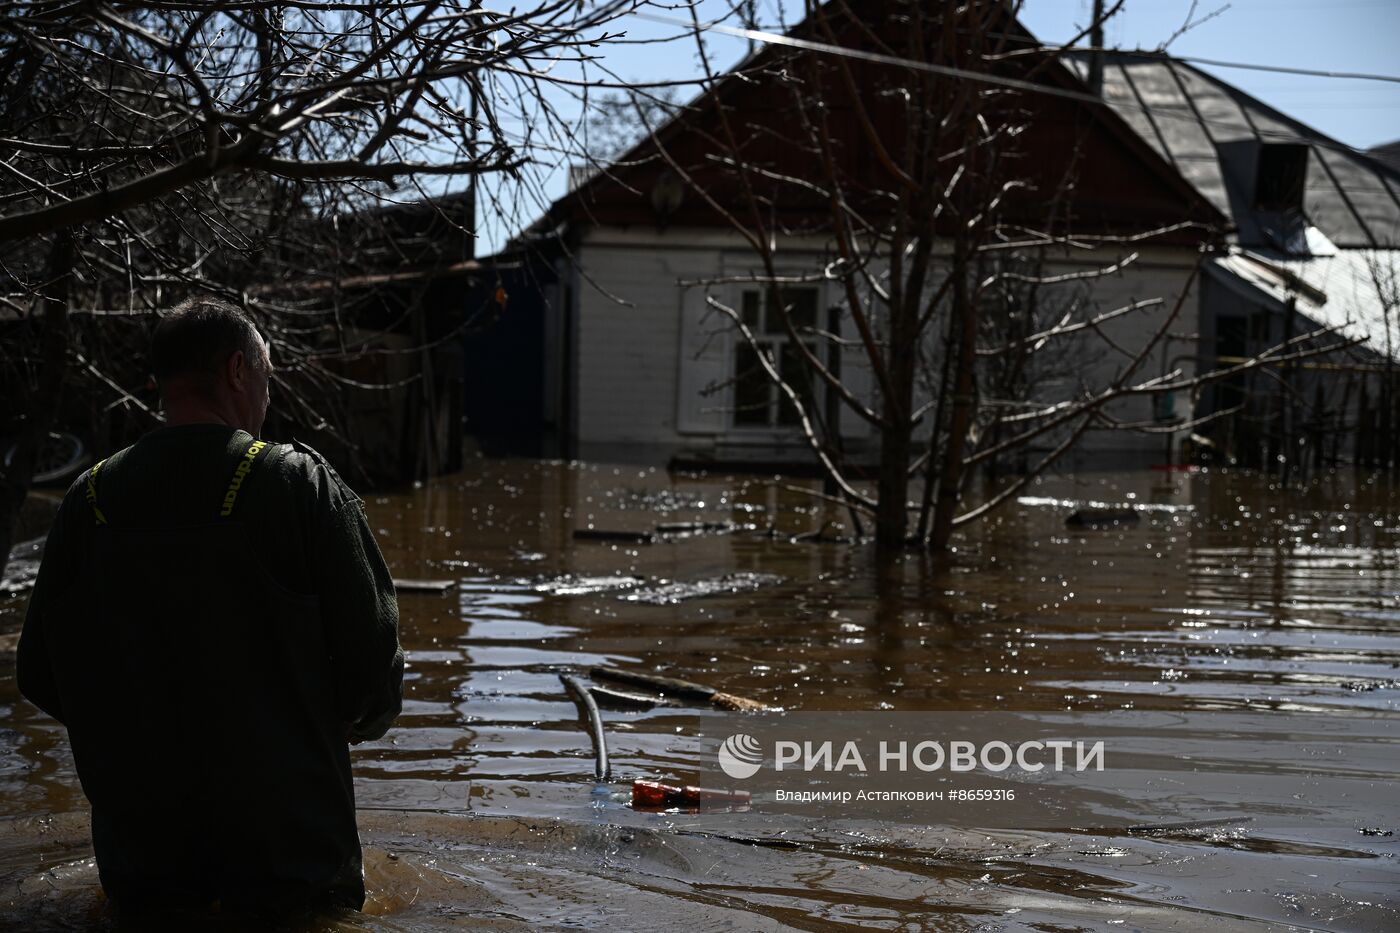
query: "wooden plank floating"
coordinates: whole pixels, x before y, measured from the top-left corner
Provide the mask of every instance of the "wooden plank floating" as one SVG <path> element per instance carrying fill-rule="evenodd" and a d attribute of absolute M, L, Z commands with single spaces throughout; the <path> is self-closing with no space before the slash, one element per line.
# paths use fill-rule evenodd
<path fill-rule="evenodd" d="M 615 708 L 632 709 L 651 709 L 657 706 L 670 706 L 674 704 L 664 697 L 611 688 L 593 683 L 589 689 L 599 704 Z"/>
<path fill-rule="evenodd" d="M 651 532 L 643 532 L 582 528 L 574 530 L 573 535 L 574 540 L 603 542 L 649 544 L 655 540 L 655 534 Z"/>
<path fill-rule="evenodd" d="M 674 697 L 708 704 L 716 708 L 730 710 L 765 710 L 771 708 L 761 702 L 719 691 L 709 686 L 676 678 L 633 671 L 607 666 L 590 667 L 590 675 L 596 678 L 615 681 L 653 689 L 665 697 Z"/>
<path fill-rule="evenodd" d="M 736 524 L 730 521 L 715 522 L 697 521 L 663 522 L 656 524 L 653 531 L 639 531 L 587 528 L 576 529 L 573 534 L 574 540 L 622 543 L 651 543 L 690 538 L 705 535 L 718 535 L 757 530 L 757 526 Z"/>
<path fill-rule="evenodd" d="M 734 711 L 759 711 L 771 709 L 767 705 L 759 701 L 727 693 L 716 691 L 711 697 L 710 702 L 715 708 Z"/>
<path fill-rule="evenodd" d="M 456 586 L 457 581 L 453 579 L 419 579 L 393 578 L 393 584 L 398 592 L 410 592 L 442 594 Z"/>
<path fill-rule="evenodd" d="M 590 669 L 590 676 L 650 688 L 666 695 L 682 698 L 707 702 L 715 692 L 715 688 L 681 679 L 627 670 L 609 666 L 595 666 Z"/>

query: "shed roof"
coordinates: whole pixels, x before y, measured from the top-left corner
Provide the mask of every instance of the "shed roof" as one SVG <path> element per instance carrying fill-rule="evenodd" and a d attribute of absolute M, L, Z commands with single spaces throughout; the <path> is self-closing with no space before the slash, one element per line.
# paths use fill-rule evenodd
<path fill-rule="evenodd" d="M 1400 244 L 1400 169 L 1345 145 L 1259 101 L 1239 89 L 1192 66 L 1158 53 L 1105 53 L 1103 95 L 1128 124 L 1220 210 L 1235 221 L 1243 244 L 1268 242 L 1270 221 L 1251 208 L 1241 189 L 1246 172 L 1252 189 L 1252 145 L 1279 143 L 1302 144 L 1308 148 L 1303 207 L 1307 220 L 1340 248 L 1382 248 Z M 1089 53 L 1075 52 L 1065 57 L 1082 75 L 1087 73 Z"/>
<path fill-rule="evenodd" d="M 1346 338 L 1358 340 L 1376 355 L 1400 360 L 1400 286 L 1400 249 L 1337 249 L 1314 227 L 1307 231 L 1311 256 L 1299 257 L 1281 253 L 1235 247 L 1223 255 L 1212 258 L 1206 270 L 1217 282 L 1278 310 L 1286 309 L 1291 301 L 1298 313 Z"/>
<path fill-rule="evenodd" d="M 1400 170 L 1400 139 L 1391 142 L 1375 146 L 1367 150 L 1367 154 L 1395 169 Z"/>

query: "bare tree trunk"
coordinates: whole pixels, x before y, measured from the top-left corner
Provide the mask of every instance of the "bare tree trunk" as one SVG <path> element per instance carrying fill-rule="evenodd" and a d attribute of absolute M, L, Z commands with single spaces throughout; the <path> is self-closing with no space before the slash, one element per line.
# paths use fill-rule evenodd
<path fill-rule="evenodd" d="M 944 426 L 947 399 L 950 391 L 952 367 L 955 355 L 952 348 L 953 334 L 949 332 L 945 345 L 937 389 L 938 395 L 928 443 L 927 460 L 924 472 L 924 484 L 917 530 L 918 540 L 926 547 L 929 536 L 934 497 L 938 484 L 940 462 L 938 448 L 939 440 L 945 437 Z"/>
<path fill-rule="evenodd" d="M 895 425 L 881 434 L 880 463 L 878 477 L 878 506 L 876 518 L 876 542 L 878 548 L 896 550 L 904 547 L 907 530 L 908 463 L 910 458 L 910 429 L 902 425 Z"/>
<path fill-rule="evenodd" d="M 1379 400 L 1376 409 L 1376 429 L 1374 443 L 1374 459 L 1377 466 L 1388 470 L 1391 458 L 1391 443 L 1394 381 L 1389 364 L 1379 380 L 1380 386 Z"/>
<path fill-rule="evenodd" d="M 0 467 L 0 574 L 7 564 L 22 507 L 31 485 L 37 456 L 55 421 L 67 372 L 70 340 L 69 310 L 72 274 L 75 262 L 73 238 L 65 231 L 57 236 L 50 251 L 47 280 L 43 302 L 41 349 L 42 366 L 37 390 L 31 395 L 28 416 L 22 428 L 14 454 L 7 468 Z"/>
<path fill-rule="evenodd" d="M 1370 441 L 1374 427 L 1373 414 L 1370 403 L 1369 380 L 1363 376 L 1360 386 L 1356 427 L 1354 435 L 1354 456 L 1356 467 L 1370 467 L 1371 447 Z"/>
<path fill-rule="evenodd" d="M 844 461 L 840 424 L 842 403 L 833 385 L 826 384 L 823 397 L 823 420 L 827 426 L 826 437 L 835 463 Z M 826 365 L 836 381 L 841 379 L 841 356 L 839 348 L 832 346 L 827 354 Z M 827 310 L 826 328 L 833 334 L 840 332 L 840 306 L 832 305 Z M 840 489 L 831 474 L 823 471 L 823 495 L 835 497 L 839 495 Z"/>
<path fill-rule="evenodd" d="M 970 299 L 967 278 L 968 255 L 966 237 L 960 234 L 954 242 L 952 304 L 956 340 L 952 348 L 957 353 L 950 421 L 945 439 L 945 449 L 929 545 L 935 550 L 944 550 L 950 541 L 959 500 L 966 442 L 974 413 L 975 367 L 977 316 Z"/>
<path fill-rule="evenodd" d="M 917 320 L 919 307 L 906 301 L 892 307 L 888 367 L 891 394 L 884 399 L 883 412 L 889 426 L 881 434 L 879 471 L 877 476 L 878 502 L 876 513 L 876 548 L 895 550 L 907 545 L 909 468 L 912 450 L 913 425 L 910 418 L 914 379 L 918 358 L 917 333 L 910 325 Z"/>
<path fill-rule="evenodd" d="M 1400 464 L 1400 397 L 1397 397 L 1394 372 L 1387 374 L 1387 379 L 1390 384 L 1389 399 L 1389 406 L 1386 417 L 1387 421 L 1386 430 L 1384 435 L 1386 444 L 1384 462 L 1388 473 L 1393 475 Z"/>
<path fill-rule="evenodd" d="M 1340 404 L 1336 411 L 1336 417 L 1331 425 L 1330 464 L 1335 466 L 1340 464 L 1341 448 L 1343 437 L 1348 425 L 1348 414 L 1350 410 L 1350 403 L 1355 381 L 1355 373 L 1347 372 Z"/>
<path fill-rule="evenodd" d="M 1325 440 L 1327 427 L 1327 414 L 1323 387 L 1320 382 L 1315 386 L 1313 421 L 1311 433 L 1313 448 L 1311 452 L 1311 461 L 1315 472 L 1320 474 L 1324 466 Z"/>

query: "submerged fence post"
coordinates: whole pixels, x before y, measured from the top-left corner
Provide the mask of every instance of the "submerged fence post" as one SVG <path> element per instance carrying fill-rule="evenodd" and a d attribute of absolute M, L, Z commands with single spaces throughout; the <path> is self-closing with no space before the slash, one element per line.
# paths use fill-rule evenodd
<path fill-rule="evenodd" d="M 1357 467 L 1369 465 L 1369 445 L 1368 440 L 1371 435 L 1371 413 L 1370 409 L 1368 380 L 1364 376 L 1360 382 L 1355 436 L 1354 441 L 1354 462 Z"/>

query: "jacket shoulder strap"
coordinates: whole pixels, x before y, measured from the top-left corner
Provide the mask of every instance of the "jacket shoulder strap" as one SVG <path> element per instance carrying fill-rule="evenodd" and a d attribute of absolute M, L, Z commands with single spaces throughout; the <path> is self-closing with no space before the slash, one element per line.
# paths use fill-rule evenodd
<path fill-rule="evenodd" d="M 267 441 L 255 440 L 247 446 L 239 459 L 222 500 L 219 516 L 226 519 L 233 515 L 240 493 L 255 465 L 262 460 L 270 445 Z"/>
<path fill-rule="evenodd" d="M 90 507 L 97 525 L 107 525 L 107 519 L 99 505 L 96 484 L 97 476 L 106 459 L 99 461 L 87 472 L 84 483 L 84 496 Z"/>

